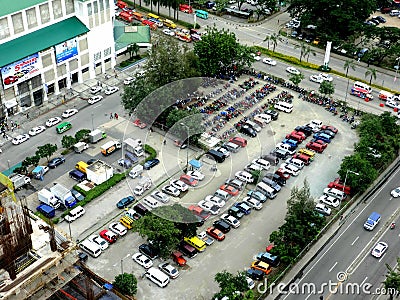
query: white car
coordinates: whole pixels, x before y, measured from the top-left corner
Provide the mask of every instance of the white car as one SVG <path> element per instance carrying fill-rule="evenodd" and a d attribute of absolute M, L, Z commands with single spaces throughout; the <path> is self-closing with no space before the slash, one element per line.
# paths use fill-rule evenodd
<path fill-rule="evenodd" d="M 372 250 L 371 253 L 371 255 L 377 258 L 383 257 L 382 256 L 386 251 L 388 247 L 388 244 L 384 242 L 378 242 Z"/>
<path fill-rule="evenodd" d="M 109 244 L 108 243 L 107 241 L 98 235 L 92 235 L 87 239 L 90 241 L 98 245 L 103 251 L 107 249 Z"/>
<path fill-rule="evenodd" d="M 325 216 L 327 216 L 331 215 L 331 209 L 326 206 L 325 204 L 320 203 L 316 204 L 316 205 L 314 210 L 319 213 Z"/>
<path fill-rule="evenodd" d="M 212 202 L 204 200 L 200 200 L 202 201 L 198 202 L 198 206 L 205 210 L 206 212 L 210 212 L 211 214 L 216 215 L 220 212 L 220 208 L 212 203 Z"/>
<path fill-rule="evenodd" d="M 235 177 L 241 181 L 245 182 L 250 183 L 254 182 L 254 180 L 253 176 L 249 173 L 245 171 L 239 171 L 235 173 Z"/>
<path fill-rule="evenodd" d="M 212 195 L 209 195 L 205 197 L 205 200 L 211 202 L 215 205 L 221 208 L 226 204 L 226 202 L 220 198 L 216 196 Z"/>
<path fill-rule="evenodd" d="M 158 201 L 153 198 L 148 198 L 146 197 L 142 200 L 143 204 L 144 204 L 152 209 L 154 209 L 158 207 L 159 206 Z"/>
<path fill-rule="evenodd" d="M 119 88 L 115 86 L 109 86 L 104 90 L 106 91 L 104 91 L 106 95 L 110 95 L 120 90 L 119 89 Z"/>
<path fill-rule="evenodd" d="M 178 180 L 171 180 L 170 183 L 170 185 L 174 187 L 182 192 L 184 192 L 188 190 L 188 185 L 183 182 L 184 181 Z"/>
<path fill-rule="evenodd" d="M 17 145 L 18 145 L 28 140 L 31 137 L 27 134 L 21 134 L 23 135 L 19 135 L 14 138 L 13 137 L 12 144 Z"/>
<path fill-rule="evenodd" d="M 205 175 L 198 171 L 194 170 L 192 171 L 188 171 L 186 174 L 190 176 L 199 181 L 202 181 L 205 177 Z"/>
<path fill-rule="evenodd" d="M 165 203 L 169 202 L 169 196 L 162 192 L 158 191 L 155 191 L 151 194 L 151 198 L 152 197 L 158 201 Z"/>
<path fill-rule="evenodd" d="M 244 202 L 252 208 L 257 210 L 261 210 L 263 206 L 262 206 L 261 202 L 254 198 L 250 197 L 246 197 L 243 199 L 243 203 Z"/>
<path fill-rule="evenodd" d="M 64 118 L 68 118 L 78 113 L 78 110 L 76 109 L 70 109 L 66 110 L 64 113 L 63 111 L 62 117 Z"/>
<path fill-rule="evenodd" d="M 273 66 L 277 65 L 277 62 L 274 60 L 270 58 L 263 58 L 262 62 L 269 65 Z"/>
<path fill-rule="evenodd" d="M 256 165 L 263 169 L 264 170 L 269 170 L 270 166 L 270 163 L 267 161 L 263 159 L 259 158 L 258 159 L 254 159 L 252 162 L 252 164 Z"/>
<path fill-rule="evenodd" d="M 102 87 L 100 86 L 94 86 L 90 88 L 90 92 L 93 94 L 95 94 L 101 91 L 102 89 Z"/>
<path fill-rule="evenodd" d="M 251 53 L 251 55 L 256 61 L 260 61 L 261 59 L 261 57 L 260 56 L 253 53 Z M 233 9 L 238 9 L 236 8 L 235 8 Z"/>
<path fill-rule="evenodd" d="M 145 189 L 140 185 L 138 185 L 134 188 L 133 193 L 137 196 L 141 196 L 145 191 Z"/>
<path fill-rule="evenodd" d="M 47 127 L 51 127 L 61 122 L 63 120 L 59 117 L 53 117 L 55 118 L 51 118 L 47 120 L 45 124 Z"/>
<path fill-rule="evenodd" d="M 46 127 L 41 125 L 42 126 L 38 126 L 33 128 L 28 132 L 30 136 L 34 136 L 43 132 L 44 130 L 45 132 Z"/>
<path fill-rule="evenodd" d="M 95 95 L 97 96 L 90 97 L 88 101 L 88 105 L 89 104 L 91 105 L 96 103 L 102 100 L 103 98 L 103 96 L 99 95 Z"/>
<path fill-rule="evenodd" d="M 262 168 L 259 166 L 251 163 L 247 165 L 246 165 L 244 169 L 249 172 L 256 171 L 262 171 Z"/>
<path fill-rule="evenodd" d="M 254 116 L 255 120 L 257 117 L 257 119 L 261 119 L 263 123 L 268 124 L 270 123 L 272 119 L 270 115 L 264 114 L 258 114 Z"/>
<path fill-rule="evenodd" d="M 121 236 L 125 235 L 127 232 L 127 230 L 125 226 L 124 226 L 119 222 L 114 222 L 109 225 L 109 229 L 113 232 Z"/>
<path fill-rule="evenodd" d="M 324 80 L 321 76 L 317 75 L 313 74 L 315 75 L 311 75 L 310 77 L 310 81 L 318 83 L 322 83 Z"/>
<path fill-rule="evenodd" d="M 234 228 L 238 228 L 240 225 L 240 221 L 233 216 L 232 216 L 228 214 L 223 214 L 221 217 L 221 219 L 228 223 L 230 225 Z"/>
<path fill-rule="evenodd" d="M 170 185 L 169 185 L 162 187 L 162 191 L 166 194 L 170 195 L 174 197 L 179 197 L 180 194 L 180 190 L 179 190 L 174 187 Z"/>
<path fill-rule="evenodd" d="M 300 71 L 295 68 L 291 66 L 290 66 L 286 68 L 286 72 L 287 72 L 294 75 L 299 75 L 300 73 Z"/>
<path fill-rule="evenodd" d="M 175 36 L 175 32 L 171 30 L 166 28 L 165 30 L 164 28 L 162 32 L 167 35 L 170 36 Z"/>
<path fill-rule="evenodd" d="M 130 85 L 133 81 L 134 83 L 135 78 L 133 77 L 128 77 L 126 78 L 125 78 L 123 83 L 125 84 L 123 85 Z"/>
<path fill-rule="evenodd" d="M 174 267 L 170 264 L 166 262 L 167 263 L 162 263 L 158 266 L 160 270 L 166 274 L 171 278 L 174 279 L 178 277 L 179 275 L 179 271 Z"/>
<path fill-rule="evenodd" d="M 146 256 L 140 253 L 134 253 L 136 254 L 132 255 L 132 259 L 137 263 L 143 267 L 147 269 L 153 266 L 153 263 L 151 259 L 150 259 Z"/>
<path fill-rule="evenodd" d="M 333 77 L 326 73 L 319 73 L 318 75 L 325 81 L 331 82 L 333 81 Z"/>
<path fill-rule="evenodd" d="M 395 198 L 400 197 L 400 187 L 398 187 L 394 189 L 391 191 L 391 196 Z"/>
<path fill-rule="evenodd" d="M 340 205 L 340 201 L 338 199 L 331 196 L 324 195 L 320 197 L 319 197 L 318 201 L 321 203 L 325 204 L 334 208 L 336 208 Z"/>
<path fill-rule="evenodd" d="M 400 103 L 399 105 L 396 101 L 392 100 L 387 100 L 385 103 L 385 105 L 391 108 L 399 108 L 400 110 Z"/>
<path fill-rule="evenodd" d="M 229 152 L 226 148 L 222 147 L 218 147 L 213 150 L 215 150 L 223 154 L 225 158 L 229 157 L 230 155 L 230 150 Z"/>
<path fill-rule="evenodd" d="M 255 286 L 255 282 L 250 278 L 246 276 L 246 280 L 248 285 L 248 287 L 250 290 L 254 288 Z"/>
<path fill-rule="evenodd" d="M 280 165 L 280 167 L 283 171 L 284 172 L 288 173 L 293 176 L 298 176 L 299 172 L 299 169 L 293 165 L 286 163 L 284 163 Z"/>

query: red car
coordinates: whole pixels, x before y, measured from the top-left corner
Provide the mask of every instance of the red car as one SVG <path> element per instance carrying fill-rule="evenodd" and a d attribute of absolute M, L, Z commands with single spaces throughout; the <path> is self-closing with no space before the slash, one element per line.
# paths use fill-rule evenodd
<path fill-rule="evenodd" d="M 288 180 L 290 178 L 290 174 L 287 173 L 282 170 L 284 169 L 278 168 L 275 173 L 276 174 L 282 178 L 286 180 Z"/>
<path fill-rule="evenodd" d="M 272 252 L 270 251 L 274 248 L 274 244 L 270 244 L 265 248 L 267 249 L 264 251 L 268 252 Z"/>
<path fill-rule="evenodd" d="M 133 125 L 142 129 L 146 127 L 147 125 L 146 123 L 142 122 L 138 119 L 137 118 L 134 122 L 133 120 Z"/>
<path fill-rule="evenodd" d="M 334 181 L 329 183 L 328 186 L 330 188 L 335 188 L 341 191 L 345 191 L 343 192 L 349 195 L 351 192 L 351 187 L 349 186 L 344 186 L 342 180 L 341 182 L 340 178 L 336 178 Z"/>
<path fill-rule="evenodd" d="M 115 233 L 109 230 L 103 230 L 100 232 L 100 236 L 105 239 L 105 240 L 111 244 L 116 242 L 118 237 Z"/>
<path fill-rule="evenodd" d="M 338 133 L 338 129 L 336 127 L 329 125 L 323 125 L 321 128 L 321 130 L 329 130 L 336 134 Z"/>
<path fill-rule="evenodd" d="M 180 178 L 181 181 L 190 186 L 197 186 L 199 181 L 194 178 L 188 175 L 184 174 L 185 175 L 181 175 Z"/>
<path fill-rule="evenodd" d="M 207 234 L 216 239 L 219 241 L 221 241 L 225 239 L 225 235 L 218 229 L 214 227 L 210 227 L 206 230 Z"/>
<path fill-rule="evenodd" d="M 221 187 L 220 185 L 220 190 L 222 190 L 233 196 L 234 196 L 238 195 L 239 191 L 240 190 L 238 190 L 232 186 L 228 185 L 222 185 Z"/>
<path fill-rule="evenodd" d="M 247 145 L 247 140 L 243 138 L 239 137 L 234 137 L 230 139 L 229 142 L 231 142 L 240 146 L 241 147 L 246 147 Z"/>
<path fill-rule="evenodd" d="M 200 217 L 204 220 L 208 219 L 210 216 L 210 214 L 205 211 L 200 207 L 196 205 L 190 205 L 188 209 L 194 214 Z"/>
<path fill-rule="evenodd" d="M 286 139 L 291 139 L 297 141 L 299 143 L 303 143 L 301 142 L 305 139 L 302 135 L 295 133 L 297 132 L 293 132 L 291 133 L 286 135 Z"/>
<path fill-rule="evenodd" d="M 311 142 L 317 143 L 321 145 L 321 147 L 322 145 L 324 149 L 326 148 L 328 144 L 321 140 L 317 139 L 312 139 Z"/>
<path fill-rule="evenodd" d="M 311 160 L 309 156 L 302 154 L 295 154 L 292 156 L 294 159 L 298 159 L 304 162 L 305 165 L 309 165 L 311 162 Z"/>
<path fill-rule="evenodd" d="M 185 258 L 184 258 L 182 253 L 178 251 L 174 251 L 173 253 L 172 251 L 172 257 L 173 261 L 177 263 L 180 266 L 185 266 L 187 262 Z"/>
<path fill-rule="evenodd" d="M 321 144 L 313 142 L 310 142 L 306 144 L 306 148 L 317 152 L 318 153 L 322 153 L 324 150 L 325 149 Z"/>

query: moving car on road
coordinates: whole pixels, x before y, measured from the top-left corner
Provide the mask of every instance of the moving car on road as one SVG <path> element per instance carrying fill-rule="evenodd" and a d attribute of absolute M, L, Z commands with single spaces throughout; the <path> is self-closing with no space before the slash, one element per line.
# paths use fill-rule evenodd
<path fill-rule="evenodd" d="M 30 136 L 34 136 L 43 132 L 44 130 L 45 132 L 46 127 L 41 125 L 41 126 L 34 127 L 28 132 Z"/>
<path fill-rule="evenodd" d="M 300 71 L 295 68 L 291 66 L 290 66 L 286 68 L 286 72 L 287 72 L 294 75 L 299 75 L 300 73 Z"/>
<path fill-rule="evenodd" d="M 45 124 L 47 127 L 51 127 L 61 122 L 63 120 L 59 117 L 53 117 L 55 118 L 51 118 L 47 120 Z"/>
<path fill-rule="evenodd" d="M 120 90 L 119 89 L 119 88 L 115 86 L 108 86 L 104 91 L 106 95 L 110 95 Z"/>
<path fill-rule="evenodd" d="M 371 255 L 377 258 L 379 258 L 383 256 L 386 251 L 388 247 L 388 244 L 384 242 L 380 241 L 382 242 L 378 242 L 374 247 L 371 252 Z"/>
<path fill-rule="evenodd" d="M 26 141 L 30 138 L 29 134 L 22 134 L 17 136 L 12 140 L 12 144 L 17 145 L 18 145 Z"/>
<path fill-rule="evenodd" d="M 75 109 L 67 109 L 64 113 L 63 111 L 62 117 L 64 118 L 68 118 L 78 113 L 78 110 L 74 108 Z"/>

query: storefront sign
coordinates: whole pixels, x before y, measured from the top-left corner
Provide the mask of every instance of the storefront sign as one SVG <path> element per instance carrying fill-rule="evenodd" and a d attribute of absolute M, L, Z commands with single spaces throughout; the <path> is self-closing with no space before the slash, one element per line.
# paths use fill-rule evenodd
<path fill-rule="evenodd" d="M 57 64 L 70 59 L 78 55 L 78 48 L 77 39 L 75 38 L 70 40 L 69 40 L 55 46 L 55 50 L 56 60 Z"/>

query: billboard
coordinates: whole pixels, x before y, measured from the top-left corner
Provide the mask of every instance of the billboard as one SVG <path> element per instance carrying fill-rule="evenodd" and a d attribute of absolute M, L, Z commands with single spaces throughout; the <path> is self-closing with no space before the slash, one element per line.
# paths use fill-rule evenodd
<path fill-rule="evenodd" d="M 55 46 L 55 50 L 56 60 L 57 64 L 72 58 L 78 55 L 78 51 L 77 40 L 76 38 L 69 40 Z"/>
<path fill-rule="evenodd" d="M 11 64 L 5 66 L 1 68 L 1 73 L 4 89 L 6 89 L 31 78 L 35 76 L 39 75 L 39 71 L 42 67 L 39 57 L 38 53 L 31 55 L 24 58 Z"/>

